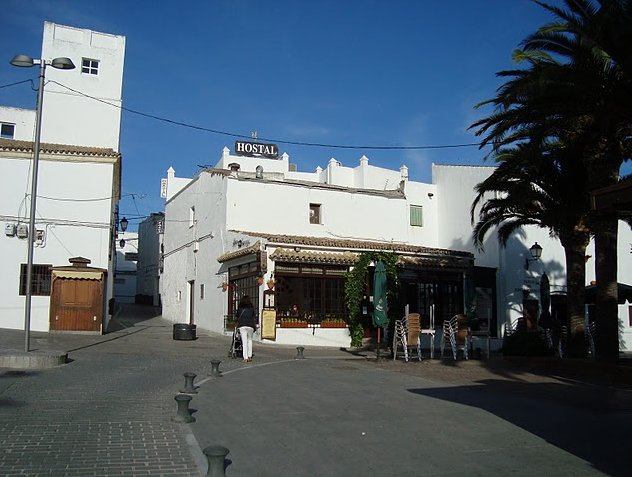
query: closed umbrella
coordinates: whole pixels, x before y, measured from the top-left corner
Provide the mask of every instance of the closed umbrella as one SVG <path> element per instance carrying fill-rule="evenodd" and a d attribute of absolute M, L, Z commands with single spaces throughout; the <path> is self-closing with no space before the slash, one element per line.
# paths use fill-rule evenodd
<path fill-rule="evenodd" d="M 376 265 L 374 275 L 374 285 L 373 289 L 374 301 L 374 309 L 372 319 L 373 323 L 377 328 L 377 357 L 379 360 L 380 346 L 380 328 L 388 326 L 388 312 L 387 289 L 387 279 L 386 270 L 383 262 L 379 261 Z"/>

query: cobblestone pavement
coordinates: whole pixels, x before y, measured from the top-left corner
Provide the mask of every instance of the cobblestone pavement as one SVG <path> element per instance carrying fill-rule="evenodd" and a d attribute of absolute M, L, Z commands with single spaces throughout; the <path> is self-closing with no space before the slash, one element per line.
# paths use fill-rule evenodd
<path fill-rule="evenodd" d="M 105 476 L 204 476 L 207 466 L 200 449 L 215 442 L 231 448 L 227 476 L 361 475 L 390 476 L 403 468 L 410 475 L 423 466 L 435 475 L 487 475 L 532 475 L 535 471 L 549 475 L 625 475 L 625 458 L 613 449 L 624 440 L 632 413 L 629 368 L 604 369 L 588 363 L 495 359 L 480 361 L 425 360 L 421 362 L 374 360 L 373 353 L 307 348 L 305 361 L 295 360 L 296 348 L 255 344 L 255 362 L 248 364 L 227 357 L 231 337 L 201 333 L 195 341 L 173 341 L 171 323 L 153 316 L 151 308 L 131 306 L 117 319 L 118 329 L 104 336 L 32 333 L 32 348 L 67 350 L 71 363 L 50 370 L 0 370 L 0 475 Z M 196 422 L 182 425 L 173 421 L 176 411 L 174 398 L 184 386 L 183 372 L 194 372 L 199 390 L 190 404 Z M 0 349 L 19 348 L 23 337 L 20 331 L 0 330 Z M 211 359 L 221 359 L 222 379 L 209 377 Z M 256 407 L 256 418 L 240 411 Z M 569 419 L 579 423 L 579 431 L 567 426 Z"/>

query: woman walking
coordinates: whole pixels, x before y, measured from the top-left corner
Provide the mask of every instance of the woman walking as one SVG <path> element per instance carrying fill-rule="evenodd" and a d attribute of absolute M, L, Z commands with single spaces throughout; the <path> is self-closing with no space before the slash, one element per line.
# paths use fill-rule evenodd
<path fill-rule="evenodd" d="M 237 312 L 236 311 L 237 321 L 237 326 L 240 333 L 242 343 L 243 359 L 244 362 L 252 362 L 252 338 L 256 327 L 255 316 L 253 305 L 248 295 L 244 295 L 240 300 Z"/>

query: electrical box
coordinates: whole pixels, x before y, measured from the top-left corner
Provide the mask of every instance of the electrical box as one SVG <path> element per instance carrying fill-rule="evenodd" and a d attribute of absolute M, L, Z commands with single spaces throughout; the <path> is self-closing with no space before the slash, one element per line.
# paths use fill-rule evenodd
<path fill-rule="evenodd" d="M 21 223 L 17 225 L 17 236 L 18 238 L 23 239 L 28 238 L 29 234 L 28 224 Z"/>
<path fill-rule="evenodd" d="M 5 235 L 9 237 L 14 237 L 16 234 L 16 224 L 10 223 L 6 223 L 5 226 Z"/>

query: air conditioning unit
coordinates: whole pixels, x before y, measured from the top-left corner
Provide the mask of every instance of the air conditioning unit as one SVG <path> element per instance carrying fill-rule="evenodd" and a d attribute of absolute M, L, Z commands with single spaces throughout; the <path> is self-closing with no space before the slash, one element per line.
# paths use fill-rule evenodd
<path fill-rule="evenodd" d="M 6 223 L 5 226 L 5 235 L 9 237 L 14 237 L 16 234 L 16 224 L 12 223 Z"/>
<path fill-rule="evenodd" d="M 17 236 L 18 238 L 23 239 L 28 238 L 29 234 L 28 224 L 21 223 L 17 225 Z"/>

